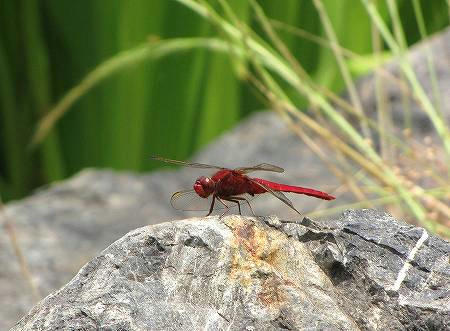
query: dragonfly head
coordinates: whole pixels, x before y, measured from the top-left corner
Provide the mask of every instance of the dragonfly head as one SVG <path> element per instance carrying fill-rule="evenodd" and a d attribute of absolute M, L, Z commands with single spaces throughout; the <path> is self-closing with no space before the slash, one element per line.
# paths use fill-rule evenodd
<path fill-rule="evenodd" d="M 215 183 L 211 178 L 203 176 L 200 176 L 196 181 L 193 186 L 193 187 L 195 191 L 199 196 L 203 198 L 206 198 L 215 191 Z"/>

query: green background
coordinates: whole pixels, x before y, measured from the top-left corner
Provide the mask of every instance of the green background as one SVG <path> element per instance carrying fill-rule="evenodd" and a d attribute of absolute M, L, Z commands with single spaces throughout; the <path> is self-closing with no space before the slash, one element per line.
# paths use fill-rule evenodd
<path fill-rule="evenodd" d="M 158 154 L 173 158 L 184 159 L 250 113 L 265 107 L 253 90 L 240 80 L 232 61 L 227 56 L 200 50 L 169 56 L 153 62 L 149 61 L 110 77 L 92 90 L 73 106 L 43 143 L 34 149 L 27 148 L 38 121 L 66 92 L 103 61 L 148 39 L 220 35 L 213 27 L 178 2 L 165 0 L 13 0 L 0 0 L 0 191 L 3 201 L 23 197 L 34 188 L 49 182 L 65 178 L 85 167 L 107 167 L 140 171 L 149 170 L 157 164 L 149 161 L 149 155 Z M 324 2 L 341 45 L 361 54 L 372 54 L 371 23 L 359 0 L 329 0 Z M 280 33 L 288 46 L 318 84 L 327 86 L 334 91 L 340 91 L 343 87 L 332 51 L 311 42 L 285 33 Z M 324 35 L 318 15 L 311 0 L 268 0 L 260 2 L 268 16 L 318 35 Z M 437 31 L 448 25 L 448 6 L 445 0 L 422 0 L 421 4 L 428 34 Z M 397 1 L 408 45 L 420 39 L 411 0 Z M 246 0 L 230 0 L 229 2 L 242 19 L 259 31 Z M 387 10 L 381 7 L 381 11 L 389 23 Z"/>

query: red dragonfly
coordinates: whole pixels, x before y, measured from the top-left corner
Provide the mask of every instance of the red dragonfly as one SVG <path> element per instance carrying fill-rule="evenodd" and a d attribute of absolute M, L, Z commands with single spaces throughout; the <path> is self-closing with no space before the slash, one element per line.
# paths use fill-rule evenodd
<path fill-rule="evenodd" d="M 250 177 L 245 174 L 255 171 L 265 171 L 281 173 L 285 170 L 277 166 L 266 163 L 262 163 L 251 167 L 242 167 L 231 169 L 218 166 L 198 163 L 192 163 L 169 159 L 158 156 L 151 156 L 152 159 L 168 163 L 189 167 L 214 170 L 215 172 L 211 177 L 201 176 L 195 182 L 192 189 L 180 191 L 173 194 L 171 198 L 171 203 L 174 208 L 180 210 L 201 210 L 201 208 L 194 208 L 190 206 L 186 206 L 185 202 L 196 196 L 205 199 L 212 198 L 207 216 L 212 213 L 216 200 L 222 204 L 225 211 L 222 216 L 228 211 L 229 207 L 224 201 L 236 203 L 239 210 L 239 214 L 241 214 L 241 203 L 247 203 L 253 215 L 255 215 L 250 205 L 249 199 L 245 198 L 246 194 L 252 197 L 259 194 L 269 193 L 277 198 L 296 212 L 300 214 L 289 199 L 281 192 L 287 192 L 306 195 L 326 200 L 332 200 L 336 198 L 324 192 L 313 189 L 282 184 L 259 178 Z"/>

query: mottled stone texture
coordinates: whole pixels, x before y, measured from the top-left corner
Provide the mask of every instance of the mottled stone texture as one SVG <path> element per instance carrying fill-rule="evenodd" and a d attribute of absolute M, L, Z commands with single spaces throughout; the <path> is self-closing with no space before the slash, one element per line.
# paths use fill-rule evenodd
<path fill-rule="evenodd" d="M 275 217 L 257 219 L 237 216 L 196 218 L 143 227 L 129 233 L 114 243 L 83 267 L 73 280 L 64 287 L 43 300 L 15 326 L 13 330 L 277 330 L 285 329 L 292 330 L 444 330 L 449 328 L 450 244 L 421 229 L 395 220 L 390 215 L 372 210 L 347 211 L 340 219 L 321 223 L 305 219 L 300 223 L 283 223 Z"/>

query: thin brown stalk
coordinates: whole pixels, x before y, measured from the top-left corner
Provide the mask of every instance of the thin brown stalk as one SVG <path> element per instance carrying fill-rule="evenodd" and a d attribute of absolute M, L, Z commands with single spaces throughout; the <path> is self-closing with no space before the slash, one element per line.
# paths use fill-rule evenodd
<path fill-rule="evenodd" d="M 284 42 L 281 40 L 273 29 L 269 21 L 260 5 L 254 0 L 251 0 L 250 2 L 254 9 L 257 18 L 260 24 L 267 35 L 273 43 L 280 53 L 286 59 L 293 69 L 293 70 L 300 79 L 307 81 L 310 83 L 313 83 L 310 77 L 305 70 L 297 60 L 286 46 Z"/>
<path fill-rule="evenodd" d="M 335 103 L 340 108 L 346 111 L 353 116 L 369 127 L 377 131 L 381 129 L 374 121 L 369 118 L 361 111 L 362 107 L 360 107 L 360 111 L 344 99 L 325 87 L 315 84 L 306 73 L 305 74 L 313 88 L 321 93 Z M 293 27 L 291 27 L 282 22 L 274 20 L 270 20 L 270 22 L 277 26 L 285 28 L 292 32 L 292 30 L 299 33 L 303 36 L 307 36 L 314 41 L 318 42 L 320 44 L 336 50 L 336 52 L 344 54 L 350 57 L 357 57 L 361 58 L 361 56 L 341 46 L 335 42 L 326 40 L 309 33 L 309 32 Z M 376 70 L 384 77 L 396 81 L 399 80 L 389 72 L 380 67 Z M 406 148 L 406 145 L 400 140 L 393 135 L 385 132 L 385 137 L 391 140 L 397 140 L 393 142 Z M 411 95 L 409 88 L 405 83 L 400 81 L 400 86 L 401 90 Z M 271 26 L 266 23 L 267 34 L 270 34 L 273 38 L 277 38 L 275 33 L 271 32 L 270 27 Z M 353 103 L 357 105 L 358 103 L 360 104 L 356 91 L 353 92 Z M 282 50 L 283 46 L 282 41 L 278 42 L 281 44 L 278 48 Z M 287 53 L 282 54 L 287 57 L 289 53 L 287 50 Z M 366 132 L 366 136 L 369 136 L 368 132 Z M 301 74 L 304 70 L 300 70 Z M 350 84 L 354 87 L 353 83 Z M 303 68 L 300 65 L 299 68 Z"/>
<path fill-rule="evenodd" d="M 305 132 L 301 126 L 295 123 L 288 116 L 288 124 L 293 132 L 297 134 L 302 141 L 321 159 L 335 176 L 354 194 L 357 199 L 362 200 L 368 199 L 367 198 L 364 193 L 354 181 L 351 177 L 346 174 L 333 164 L 327 155 L 319 145 Z M 283 110 L 278 110 L 281 112 Z"/>
<path fill-rule="evenodd" d="M 41 297 L 38 287 L 37 287 L 29 269 L 27 261 L 19 244 L 15 228 L 12 222 L 8 218 L 5 207 L 0 196 L 0 218 L 3 218 L 3 226 L 10 239 L 13 250 L 17 260 L 20 266 L 21 272 L 23 276 L 28 284 L 31 290 L 32 295 L 34 302 L 37 302 Z"/>
<path fill-rule="evenodd" d="M 362 119 L 361 124 L 361 130 L 365 138 L 370 139 L 371 135 L 367 121 L 367 117 L 364 113 L 361 101 L 358 94 L 354 83 L 352 79 L 349 71 L 344 61 L 343 55 L 341 49 L 342 49 L 339 45 L 337 37 L 332 26 L 331 22 L 325 9 L 322 2 L 319 0 L 312 0 L 315 6 L 328 37 L 331 43 L 331 47 L 341 73 L 343 79 L 345 83 L 351 100 L 355 110 L 359 114 Z"/>
<path fill-rule="evenodd" d="M 367 199 L 364 193 L 359 187 L 353 179 L 353 177 L 348 176 L 332 163 L 323 149 L 308 136 L 301 126 L 293 122 L 291 117 L 282 109 L 275 106 L 277 105 L 272 103 L 271 105 L 282 117 L 289 126 L 305 143 L 326 165 L 336 176 L 344 185 L 348 187 L 350 191 L 354 194 L 357 199 L 363 200 Z M 260 93 L 267 96 L 268 93 L 270 93 L 266 86 L 261 82 L 253 75 L 249 74 L 248 78 L 251 83 L 255 86 Z"/>
<path fill-rule="evenodd" d="M 297 27 L 291 26 L 283 22 L 274 19 L 270 19 L 270 21 L 274 27 L 281 29 L 305 39 L 315 43 L 321 46 L 331 49 L 334 47 L 338 48 L 341 53 L 345 56 L 351 59 L 363 59 L 364 57 L 338 44 L 332 46 L 332 42 L 329 41 L 319 36 L 317 36 L 303 29 Z M 378 69 L 382 77 L 389 80 L 397 86 L 402 92 L 406 94 L 412 98 L 414 98 L 414 95 L 407 83 L 393 75 L 392 73 L 381 66 L 380 65 Z"/>
<path fill-rule="evenodd" d="M 391 115 L 388 108 L 387 100 L 384 89 L 383 85 L 383 81 L 381 77 L 379 68 L 377 68 L 374 73 L 375 85 L 375 90 L 377 105 L 377 114 L 379 138 L 380 142 L 381 155 L 385 161 L 392 160 L 391 144 L 389 144 L 387 137 L 387 132 L 392 132 L 391 120 L 390 119 Z M 374 54 L 379 57 L 381 53 L 382 45 L 380 35 L 374 24 L 372 22 L 372 42 Z"/>
<path fill-rule="evenodd" d="M 306 125 L 322 138 L 330 144 L 330 146 L 339 149 L 344 154 L 357 163 L 369 173 L 376 178 L 387 185 L 391 182 L 383 176 L 383 171 L 375 164 L 367 160 L 367 158 L 355 150 L 346 143 L 341 140 L 337 135 L 333 133 L 293 106 L 285 101 L 279 100 L 268 88 L 266 96 L 271 103 L 271 104 L 284 110 L 290 115 Z"/>

